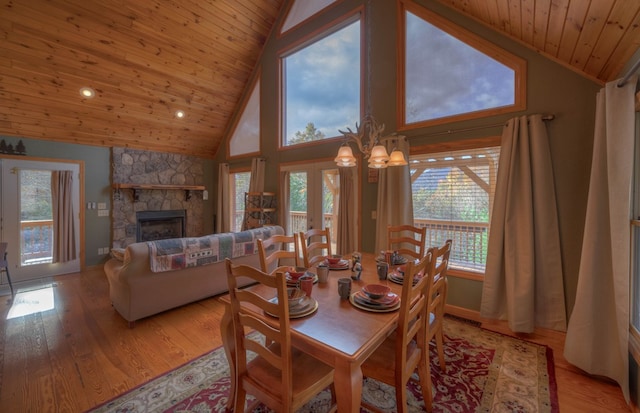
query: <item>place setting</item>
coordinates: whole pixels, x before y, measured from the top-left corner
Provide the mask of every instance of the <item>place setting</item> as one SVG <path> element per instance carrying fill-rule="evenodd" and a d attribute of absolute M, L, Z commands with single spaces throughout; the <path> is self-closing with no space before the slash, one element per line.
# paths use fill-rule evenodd
<path fill-rule="evenodd" d="M 369 284 L 364 286 L 361 290 L 351 293 L 349 299 L 352 305 L 362 310 L 374 312 L 389 312 L 397 310 L 400 308 L 400 297 L 395 293 L 391 291 L 390 287 L 379 284 Z"/>
<path fill-rule="evenodd" d="M 289 318 L 292 319 L 304 317 L 314 313 L 318 308 L 318 302 L 304 291 L 304 289 L 295 287 L 287 287 L 287 294 L 289 310 Z M 278 303 L 278 298 L 277 296 L 270 299 L 269 302 L 276 304 Z M 276 315 L 266 312 L 265 312 L 268 316 L 277 317 Z"/>
<path fill-rule="evenodd" d="M 346 270 L 350 268 L 350 260 L 346 259 L 343 259 L 341 255 L 332 255 L 325 257 L 325 261 L 330 270 Z"/>
<path fill-rule="evenodd" d="M 285 274 L 286 284 L 287 282 L 287 287 L 298 287 L 301 277 L 310 277 L 313 281 L 314 284 L 318 282 L 318 275 L 310 271 L 304 267 L 291 267 Z"/>
<path fill-rule="evenodd" d="M 402 285 L 404 282 L 404 277 L 405 273 L 406 265 L 401 265 L 390 271 L 389 271 L 387 279 L 392 282 Z M 422 271 L 414 276 L 413 285 L 417 283 L 423 275 Z"/>
<path fill-rule="evenodd" d="M 400 265 L 405 264 L 409 261 L 407 258 L 401 255 L 396 251 L 387 250 L 379 252 L 381 253 L 376 258 L 376 262 L 385 262 L 391 265 Z"/>

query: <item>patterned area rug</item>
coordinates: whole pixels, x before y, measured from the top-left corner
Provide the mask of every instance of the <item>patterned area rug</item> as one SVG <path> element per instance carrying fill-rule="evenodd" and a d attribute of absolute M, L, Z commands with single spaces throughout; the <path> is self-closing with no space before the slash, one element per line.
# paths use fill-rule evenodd
<path fill-rule="evenodd" d="M 462 413 L 481 412 L 549 412 L 554 413 L 559 411 L 552 353 L 550 348 L 484 330 L 470 323 L 447 317 L 445 321 L 445 345 L 446 371 L 441 371 L 433 342 L 431 348 L 431 364 L 434 398 L 433 411 Z M 112 400 L 90 411 L 91 413 L 194 412 L 224 412 L 228 396 L 229 384 L 228 365 L 223 349 L 217 349 Z M 362 399 L 386 412 L 395 411 L 395 393 L 392 387 L 369 379 L 365 379 Z M 408 388 L 409 412 L 425 412 L 420 388 L 417 383 L 410 382 Z M 325 411 L 330 401 L 330 393 L 326 390 L 300 411 L 305 413 Z M 253 413 L 267 413 L 269 409 L 259 406 Z"/>

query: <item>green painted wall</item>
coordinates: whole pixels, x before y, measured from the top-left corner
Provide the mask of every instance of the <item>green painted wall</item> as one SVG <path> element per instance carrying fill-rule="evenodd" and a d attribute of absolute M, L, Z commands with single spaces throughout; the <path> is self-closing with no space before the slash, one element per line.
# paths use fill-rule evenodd
<path fill-rule="evenodd" d="M 411 146 L 500 135 L 501 127 L 431 137 L 427 136 L 434 133 L 500 123 L 515 116 L 538 113 L 553 113 L 557 118 L 548 124 L 558 202 L 558 208 L 568 313 L 572 309 L 575 298 L 591 159 L 596 94 L 601 86 L 493 31 L 452 11 L 436 2 L 423 0 L 416 2 L 527 61 L 527 108 L 522 112 L 401 132 L 408 137 Z M 371 111 L 378 121 L 385 124 L 387 132 L 394 131 L 396 126 L 396 77 L 397 35 L 396 2 L 346 0 L 331 8 L 327 14 L 320 16 L 294 32 L 281 37 L 274 33 L 268 41 L 260 62 L 261 101 L 262 154 L 266 159 L 266 190 L 278 191 L 277 171 L 279 162 L 309 161 L 334 158 L 342 140 L 335 140 L 312 146 L 287 150 L 278 150 L 278 53 L 295 43 L 301 37 L 321 29 L 340 16 L 364 4 L 372 8 L 364 13 L 370 25 L 364 30 L 371 38 Z M 374 251 L 375 221 L 371 219 L 371 213 L 376 207 L 377 185 L 367 183 L 367 166 L 360 163 L 358 167 L 361 175 L 362 207 L 360 215 L 362 219 L 362 251 Z M 479 311 L 482 282 L 459 279 L 451 282 L 456 287 L 450 289 L 449 303 Z M 249 166 L 250 159 L 230 161 L 231 168 Z M 215 159 L 224 163 L 226 150 L 223 146 Z"/>

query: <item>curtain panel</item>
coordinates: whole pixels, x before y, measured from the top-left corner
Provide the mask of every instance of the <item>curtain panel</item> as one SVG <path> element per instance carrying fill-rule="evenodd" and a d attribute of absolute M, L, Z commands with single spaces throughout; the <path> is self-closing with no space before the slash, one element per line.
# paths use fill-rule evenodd
<path fill-rule="evenodd" d="M 506 319 L 511 331 L 528 333 L 533 332 L 535 326 L 562 331 L 566 331 L 566 317 L 563 275 L 555 189 L 547 132 L 541 114 L 510 119 L 503 130 L 499 165 L 489 238 L 487 259 L 480 314 L 485 318 Z"/>
<path fill-rule="evenodd" d="M 339 167 L 339 182 L 340 194 L 338 204 L 338 218 L 336 248 L 338 254 L 344 254 L 358 250 L 357 233 L 357 215 L 355 206 L 356 204 L 356 194 L 353 193 L 353 184 L 355 177 L 355 168 L 345 167 Z"/>
<path fill-rule="evenodd" d="M 388 242 L 387 226 L 391 225 L 399 225 L 406 224 L 413 225 L 414 219 L 410 170 L 409 165 L 388 167 L 380 170 L 378 188 L 376 230 L 376 251 L 386 250 Z M 408 159 L 409 145 L 405 138 L 398 138 L 398 140 L 388 141 L 386 146 L 389 153 L 395 147 L 404 153 L 405 159 Z"/>
<path fill-rule="evenodd" d="M 597 96 L 593 154 L 582 250 L 575 304 L 570 318 L 566 337 L 564 355 L 569 362 L 591 374 L 605 376 L 617 381 L 623 392 L 625 398 L 629 403 L 629 366 L 628 359 L 630 284 L 630 242 L 631 190 L 633 171 L 635 116 L 634 109 L 634 97 L 637 81 L 635 75 L 622 87 L 617 86 L 618 81 L 607 83 Z"/>
<path fill-rule="evenodd" d="M 74 226 L 73 195 L 72 191 L 73 187 L 73 172 L 68 170 L 62 171 L 51 171 L 51 178 L 52 213 L 53 221 L 53 252 L 52 263 L 74 261 L 77 257 L 76 244 Z"/>
<path fill-rule="evenodd" d="M 225 163 L 221 163 L 219 166 L 218 183 L 217 209 L 216 220 L 216 229 L 218 233 L 223 233 L 230 232 L 232 215 L 230 209 L 229 196 L 230 198 L 229 177 L 229 164 Z"/>

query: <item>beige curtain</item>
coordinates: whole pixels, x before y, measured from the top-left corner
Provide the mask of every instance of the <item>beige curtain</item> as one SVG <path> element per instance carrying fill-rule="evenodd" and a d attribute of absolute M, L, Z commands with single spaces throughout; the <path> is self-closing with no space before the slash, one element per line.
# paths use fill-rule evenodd
<path fill-rule="evenodd" d="M 380 170 L 378 188 L 376 230 L 376 251 L 386 250 L 387 246 L 387 229 L 388 225 L 397 225 L 406 224 L 413 225 L 413 211 L 410 170 L 409 165 L 405 166 L 397 166 L 389 167 Z M 400 138 L 392 141 L 387 141 L 387 150 L 390 154 L 394 147 L 403 152 L 408 160 L 409 145 L 405 138 Z"/>
<path fill-rule="evenodd" d="M 73 261 L 77 258 L 74 224 L 73 199 L 73 171 L 51 171 L 51 189 L 52 205 L 53 227 L 53 263 Z"/>
<path fill-rule="evenodd" d="M 252 158 L 251 172 L 249 186 L 249 192 L 264 192 L 265 170 L 265 159 L 261 158 Z"/>
<path fill-rule="evenodd" d="M 343 167 L 339 167 L 339 183 L 340 193 L 338 207 L 338 218 L 336 248 L 338 254 L 344 254 L 357 251 L 358 247 L 357 236 L 357 218 L 355 205 L 356 201 L 353 191 L 355 175 L 355 168 Z"/>
<path fill-rule="evenodd" d="M 230 209 L 229 196 L 230 198 L 229 177 L 229 164 L 225 163 L 219 164 L 218 185 L 217 208 L 216 221 L 216 228 L 217 232 L 222 233 L 231 232 L 231 223 L 232 215 Z"/>
<path fill-rule="evenodd" d="M 621 88 L 617 87 L 617 82 L 609 82 L 597 95 L 596 119 L 591 173 L 581 259 L 575 304 L 570 318 L 566 337 L 564 355 L 568 361 L 589 373 L 608 377 L 618 382 L 628 403 L 629 400 L 628 342 L 629 336 L 630 247 L 631 189 L 633 170 L 634 142 L 634 94 L 637 81 L 635 76 Z"/>
<path fill-rule="evenodd" d="M 262 158 L 252 158 L 251 171 L 248 192 L 264 192 L 265 165 L 265 160 Z M 247 222 L 243 219 L 242 226 L 242 230 L 247 230 Z"/>
<path fill-rule="evenodd" d="M 284 230 L 285 234 L 293 234 L 294 230 L 291 226 L 290 213 L 290 198 L 289 194 L 290 190 L 290 175 L 289 171 L 282 171 L 280 174 L 280 186 L 281 190 L 279 206 L 280 223 Z"/>
<path fill-rule="evenodd" d="M 481 305 L 481 316 L 496 319 L 507 319 L 510 329 L 516 332 L 532 333 L 535 326 L 562 331 L 566 330 L 566 316 L 562 265 L 554 179 L 546 126 L 540 115 L 510 119 L 503 130 L 495 197 L 489 236 L 487 260 Z"/>

